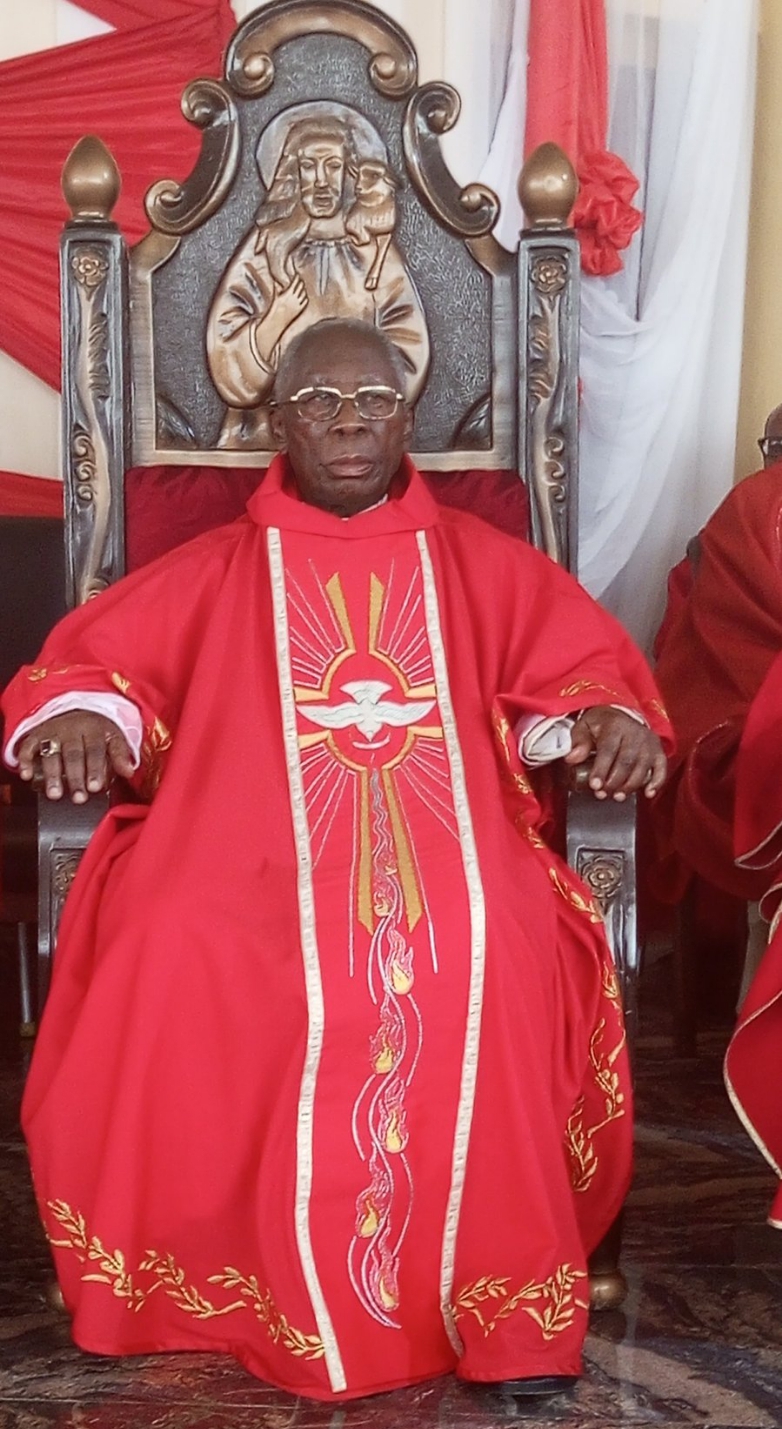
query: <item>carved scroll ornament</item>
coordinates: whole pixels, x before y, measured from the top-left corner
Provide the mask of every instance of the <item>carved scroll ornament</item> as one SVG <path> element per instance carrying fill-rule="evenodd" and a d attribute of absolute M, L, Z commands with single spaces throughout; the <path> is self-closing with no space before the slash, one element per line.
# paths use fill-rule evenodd
<path fill-rule="evenodd" d="M 234 35 L 226 56 L 226 79 L 236 94 L 242 97 L 253 97 L 265 93 L 273 84 L 275 77 L 274 52 L 289 40 L 321 32 L 342 35 L 361 44 L 370 54 L 368 73 L 375 88 L 384 96 L 397 99 L 405 97 L 417 84 L 417 56 L 404 29 L 363 0 L 284 0 L 274 0 L 250 16 Z"/>
<path fill-rule="evenodd" d="M 441 224 L 451 233 L 464 238 L 479 238 L 489 233 L 497 221 L 500 205 L 496 194 L 485 185 L 474 183 L 461 188 L 455 183 L 442 157 L 439 138 L 453 127 L 460 113 L 461 101 L 457 91 L 445 82 L 435 82 L 419 88 L 409 101 L 403 128 L 404 151 L 408 167 L 419 194 Z"/>
<path fill-rule="evenodd" d="M 204 132 L 197 166 L 183 183 L 168 179 L 160 180 L 151 187 L 145 198 L 145 209 L 153 229 L 170 236 L 178 237 L 198 227 L 219 208 L 229 193 L 235 179 L 240 155 L 240 136 L 236 106 L 228 88 L 217 80 L 199 79 L 190 84 L 184 91 L 181 108 L 185 118 Z"/>

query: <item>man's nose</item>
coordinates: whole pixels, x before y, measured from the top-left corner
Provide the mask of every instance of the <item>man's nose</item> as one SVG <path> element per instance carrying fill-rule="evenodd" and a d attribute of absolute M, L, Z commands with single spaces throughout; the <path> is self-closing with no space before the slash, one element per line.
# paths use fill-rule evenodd
<path fill-rule="evenodd" d="M 332 430 L 347 430 L 354 431 L 358 429 L 364 429 L 367 425 L 366 420 L 359 414 L 356 397 L 344 397 L 340 409 L 332 424 Z"/>

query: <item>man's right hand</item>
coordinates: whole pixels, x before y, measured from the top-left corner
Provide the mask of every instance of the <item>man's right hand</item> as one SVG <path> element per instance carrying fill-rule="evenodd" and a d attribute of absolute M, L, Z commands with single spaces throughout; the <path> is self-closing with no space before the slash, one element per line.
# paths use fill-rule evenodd
<path fill-rule="evenodd" d="M 90 794 L 104 792 L 114 774 L 129 779 L 135 771 L 130 749 L 124 734 L 113 721 L 98 713 L 81 710 L 74 710 L 45 720 L 27 733 L 20 744 L 17 753 L 20 777 L 28 782 L 33 779 L 36 757 L 40 757 L 44 778 L 44 791 L 48 799 L 59 800 L 67 788 L 74 804 L 84 804 Z"/>

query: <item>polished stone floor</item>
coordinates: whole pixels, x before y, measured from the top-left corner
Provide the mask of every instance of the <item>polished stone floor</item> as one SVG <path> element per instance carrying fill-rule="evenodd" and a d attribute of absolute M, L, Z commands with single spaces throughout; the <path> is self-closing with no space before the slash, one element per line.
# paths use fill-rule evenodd
<path fill-rule="evenodd" d="M 526 1406 L 443 1379 L 412 1390 L 332 1407 L 297 1400 L 261 1385 L 230 1360 L 209 1356 L 167 1356 L 117 1360 L 83 1355 L 70 1344 L 67 1321 L 47 1306 L 44 1291 L 51 1271 L 34 1209 L 16 1114 L 24 1067 L 7 996 L 2 1020 L 5 1033 L 0 1075 L 0 1429 L 272 1429 L 499 1429 L 516 1421 L 565 1429 L 611 1429 L 617 1425 L 677 1429 L 681 1426 L 782 1426 L 782 1236 L 763 1223 L 773 1190 L 772 1177 L 734 1119 L 722 1087 L 720 1066 L 727 1028 L 717 1017 L 701 1035 L 697 1059 L 674 1058 L 667 1023 L 669 972 L 664 958 L 646 977 L 637 1060 L 638 1139 L 637 1176 L 627 1214 L 624 1265 L 631 1289 L 624 1311 L 595 1316 L 586 1349 L 587 1371 L 573 1398 Z"/>

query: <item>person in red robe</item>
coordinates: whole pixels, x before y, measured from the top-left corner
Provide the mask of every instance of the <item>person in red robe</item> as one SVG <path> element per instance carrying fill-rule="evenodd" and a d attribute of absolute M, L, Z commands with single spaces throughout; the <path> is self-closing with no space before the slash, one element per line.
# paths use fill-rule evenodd
<path fill-rule="evenodd" d="M 81 802 L 116 770 L 142 797 L 112 807 L 88 847 L 63 913 L 54 972 L 22 1110 L 37 1194 L 77 1344 L 108 1355 L 199 1349 L 231 1353 L 258 1377 L 299 1395 L 340 1401 L 450 1373 L 522 1393 L 562 1389 L 578 1377 L 588 1311 L 587 1255 L 618 1215 L 632 1170 L 630 1084 L 617 980 L 599 914 L 586 889 L 540 837 L 541 808 L 519 751 L 519 727 L 582 760 L 596 750 L 590 784 L 599 798 L 659 789 L 666 763 L 653 726 L 665 729 L 649 670 L 619 626 L 549 559 L 460 511 L 437 507 L 404 451 L 411 428 L 397 351 L 374 328 L 332 321 L 310 329 L 288 349 L 278 375 L 274 424 L 282 449 L 240 519 L 161 558 L 67 616 L 5 695 L 8 729 L 25 778 L 41 755 L 48 794 Z"/>
<path fill-rule="evenodd" d="M 767 889 L 760 901 L 760 913 L 770 924 L 769 940 L 740 1007 L 737 1023 L 726 1054 L 724 1069 L 726 1086 L 737 1114 L 778 1177 L 782 1179 L 782 953 L 782 758 L 779 735 L 782 718 L 782 653 L 774 661 L 749 709 L 739 748 L 736 769 L 735 848 L 738 865 L 762 879 Z M 768 1219 L 770 1224 L 782 1230 L 782 1190 L 779 1186 Z"/>
<path fill-rule="evenodd" d="M 772 834 L 781 814 L 774 774 L 782 700 L 779 662 L 782 640 L 782 408 L 770 414 L 760 446 L 767 466 L 735 486 L 698 536 L 688 561 L 672 573 L 672 597 L 658 644 L 656 674 L 676 732 L 677 747 L 665 789 L 652 810 L 661 856 L 654 872 L 656 889 L 671 902 L 681 897 L 695 878 L 754 907 L 737 1022 L 725 1061 L 725 1082 L 736 1112 L 778 1175 L 782 1175 L 782 1103 L 778 1097 L 781 1043 L 777 1006 L 782 989 L 782 952 L 776 930 L 767 949 L 766 921 L 774 916 L 781 874 Z M 778 1194 L 769 1221 L 782 1226 L 782 1199 Z"/>
<path fill-rule="evenodd" d="M 764 876 L 735 863 L 733 832 L 737 754 L 749 709 L 782 645 L 782 599 L 777 598 L 782 569 L 782 465 L 777 462 L 736 485 L 691 545 L 691 555 L 672 572 L 670 604 L 657 646 L 655 673 L 675 730 L 677 745 L 665 790 L 653 809 L 661 856 L 656 885 L 673 902 L 682 895 L 694 873 L 725 892 L 747 900 L 757 900 L 765 890 Z"/>

